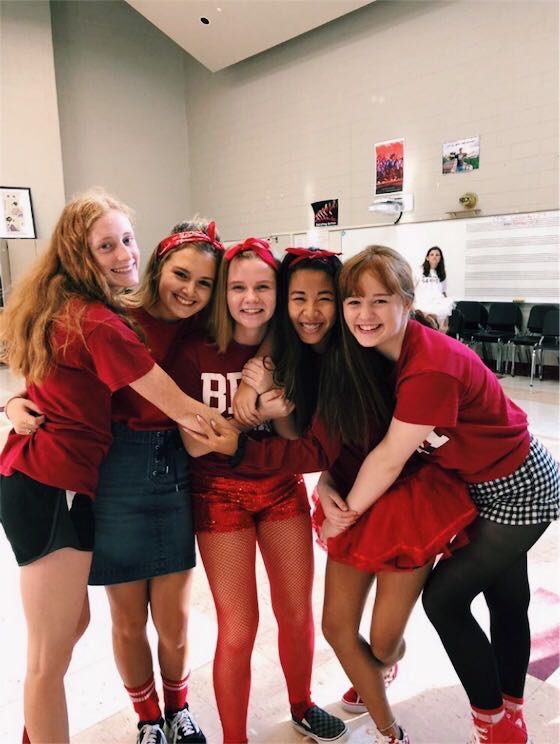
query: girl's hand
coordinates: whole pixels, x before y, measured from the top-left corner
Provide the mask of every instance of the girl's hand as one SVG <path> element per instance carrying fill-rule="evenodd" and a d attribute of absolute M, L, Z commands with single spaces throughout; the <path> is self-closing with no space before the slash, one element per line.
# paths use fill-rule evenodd
<path fill-rule="evenodd" d="M 346 503 L 334 489 L 328 489 L 324 488 L 322 494 L 318 491 L 321 504 L 326 519 L 334 525 L 342 530 L 346 529 L 356 522 L 360 515 L 356 512 L 349 509 Z"/>
<path fill-rule="evenodd" d="M 326 544 L 328 540 L 337 536 L 345 530 L 336 526 L 326 518 L 321 527 L 320 534 L 320 538 L 323 543 Z"/>
<path fill-rule="evenodd" d="M 32 401 L 26 398 L 20 397 L 16 397 L 9 400 L 5 408 L 5 414 L 12 424 L 15 432 L 21 435 L 33 435 L 46 420 L 39 407 Z"/>
<path fill-rule="evenodd" d="M 261 423 L 261 417 L 257 410 L 257 401 L 258 395 L 256 391 L 242 380 L 239 385 L 232 402 L 233 413 L 236 420 L 244 427 L 252 428 Z"/>
<path fill-rule="evenodd" d="M 295 408 L 294 404 L 285 397 L 283 388 L 276 388 L 261 394 L 259 398 L 258 407 L 259 414 L 262 420 L 270 420 L 284 418 L 290 415 Z"/>
<path fill-rule="evenodd" d="M 273 371 L 274 367 L 272 361 L 269 357 L 259 358 L 256 357 L 249 360 L 244 366 L 242 374 L 242 381 L 254 389 L 259 394 L 269 391 L 273 386 Z"/>
<path fill-rule="evenodd" d="M 239 430 L 224 419 L 217 421 L 215 417 L 210 418 L 207 420 L 197 415 L 198 432 L 192 429 L 183 429 L 188 437 L 205 446 L 208 450 L 231 456 L 236 452 L 238 446 Z"/>

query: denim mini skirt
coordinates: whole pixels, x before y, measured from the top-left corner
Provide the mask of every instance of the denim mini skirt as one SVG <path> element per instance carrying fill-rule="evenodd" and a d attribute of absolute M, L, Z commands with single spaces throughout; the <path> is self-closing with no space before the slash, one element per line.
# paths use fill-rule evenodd
<path fill-rule="evenodd" d="M 89 581 L 90 585 L 109 585 L 151 578 L 192 568 L 196 562 L 189 474 L 189 460 L 177 430 L 153 431 L 135 431 L 116 423 L 113 427 L 113 442 L 109 452 L 100 469 L 98 487 L 94 504 L 95 526 L 95 540 L 93 560 Z"/>

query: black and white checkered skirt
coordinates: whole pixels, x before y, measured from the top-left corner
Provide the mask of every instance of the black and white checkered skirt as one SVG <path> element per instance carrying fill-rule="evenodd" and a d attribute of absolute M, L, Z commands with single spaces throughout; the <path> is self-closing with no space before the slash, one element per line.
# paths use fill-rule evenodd
<path fill-rule="evenodd" d="M 539 440 L 531 436 L 529 453 L 520 467 L 510 475 L 493 480 L 469 485 L 470 496 L 478 509 L 480 516 L 502 524 L 515 525 L 527 525 L 553 521 L 560 517 L 560 472 L 558 464 Z"/>

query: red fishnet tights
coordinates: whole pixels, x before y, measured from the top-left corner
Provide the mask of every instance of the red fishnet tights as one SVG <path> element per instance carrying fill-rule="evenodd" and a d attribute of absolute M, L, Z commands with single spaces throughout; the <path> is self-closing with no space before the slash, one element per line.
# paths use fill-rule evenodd
<path fill-rule="evenodd" d="M 244 744 L 247 740 L 246 725 L 251 676 L 250 662 L 259 619 L 255 564 L 257 542 L 261 552 L 270 583 L 272 606 L 278 625 L 279 655 L 287 686 L 290 705 L 305 708 L 311 704 L 310 688 L 314 643 L 314 631 L 311 600 L 313 576 L 313 556 L 310 520 L 307 514 L 286 520 L 256 523 L 253 528 L 224 533 L 203 532 L 198 535 L 199 547 L 216 607 L 218 622 L 218 637 L 213 669 L 214 689 L 223 730 L 224 744 Z"/>

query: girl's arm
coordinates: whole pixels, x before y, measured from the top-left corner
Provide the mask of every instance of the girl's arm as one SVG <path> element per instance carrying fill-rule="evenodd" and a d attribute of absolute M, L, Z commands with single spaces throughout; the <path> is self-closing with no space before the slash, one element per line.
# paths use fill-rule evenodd
<path fill-rule="evenodd" d="M 329 471 L 323 471 L 317 484 L 317 491 L 326 520 L 339 529 L 343 530 L 352 525 L 358 519 L 360 515 L 349 509 L 347 504 L 337 491 Z"/>
<path fill-rule="evenodd" d="M 260 423 L 260 419 L 257 409 L 259 391 L 255 389 L 254 385 L 246 380 L 244 376 L 240 382 L 232 403 L 234 417 L 244 426 L 254 427 Z M 270 359 L 270 355 L 272 351 L 272 339 L 270 333 L 264 338 L 253 361 L 261 362 L 265 358 Z M 269 389 L 273 383 L 264 387 L 263 390 Z M 252 360 L 247 363 L 250 364 Z"/>
<path fill-rule="evenodd" d="M 201 431 L 200 418 L 204 419 L 212 427 L 205 430 L 209 446 L 214 451 L 231 455 L 237 450 L 238 432 L 233 425 L 224 419 L 218 412 L 184 393 L 180 389 L 164 370 L 156 364 L 144 375 L 130 384 L 131 388 L 158 408 L 166 415 L 177 422 L 179 426 L 187 430 Z"/>
<path fill-rule="evenodd" d="M 229 430 L 225 431 L 217 426 L 216 422 L 211 417 L 208 424 L 207 420 L 198 416 L 199 433 L 179 427 L 179 432 L 184 446 L 191 457 L 199 457 L 213 452 L 217 452 L 228 455 L 232 455 L 236 452 L 239 440 L 240 431 L 234 426 Z"/>
<path fill-rule="evenodd" d="M 298 439 L 299 437 L 294 424 L 292 415 L 295 405 L 285 398 L 283 388 L 274 388 L 260 395 L 258 406 L 258 411 L 263 421 L 270 420 L 276 433 L 280 436 L 286 439 Z"/>
<path fill-rule="evenodd" d="M 346 501 L 348 508 L 358 513 L 362 514 L 383 495 L 398 477 L 408 459 L 426 439 L 433 430 L 435 425 L 414 424 L 406 423 L 393 418 L 386 435 L 376 448 L 371 451 L 365 459 L 362 465 Z"/>

